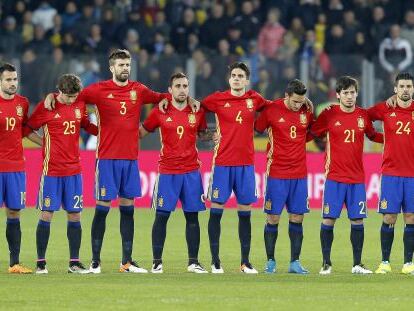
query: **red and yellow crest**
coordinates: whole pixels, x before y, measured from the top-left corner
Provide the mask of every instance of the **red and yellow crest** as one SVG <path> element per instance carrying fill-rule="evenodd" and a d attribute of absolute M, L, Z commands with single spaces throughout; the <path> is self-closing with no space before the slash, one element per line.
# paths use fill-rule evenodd
<path fill-rule="evenodd" d="M 249 98 L 250 99 L 246 99 L 246 105 L 247 109 L 253 109 L 254 106 L 253 101 L 253 100 Z"/>
<path fill-rule="evenodd" d="M 23 110 L 22 106 L 18 105 L 17 107 L 16 105 L 16 112 L 17 116 L 22 117 L 23 117 Z"/>
<path fill-rule="evenodd" d="M 194 125 L 196 122 L 196 117 L 193 113 L 189 113 L 191 114 L 188 114 L 188 120 L 189 124 Z"/>
<path fill-rule="evenodd" d="M 136 90 L 131 90 L 130 93 L 130 97 L 131 101 L 136 101 L 137 99 L 137 94 Z"/>
<path fill-rule="evenodd" d="M 304 125 L 308 124 L 307 123 L 307 117 L 305 113 L 301 113 L 300 116 L 300 123 Z"/>
<path fill-rule="evenodd" d="M 365 123 L 363 118 L 362 117 L 358 117 L 357 121 L 358 125 L 358 126 L 360 129 L 364 129 L 365 127 Z"/>
<path fill-rule="evenodd" d="M 76 108 L 75 111 L 75 115 L 76 119 L 81 119 L 82 115 L 81 117 L 81 112 L 79 108 Z"/>

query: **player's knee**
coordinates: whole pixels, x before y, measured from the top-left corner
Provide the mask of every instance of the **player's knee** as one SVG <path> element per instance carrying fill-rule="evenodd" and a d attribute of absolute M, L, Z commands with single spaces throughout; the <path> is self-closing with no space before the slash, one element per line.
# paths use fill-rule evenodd
<path fill-rule="evenodd" d="M 40 218 L 42 221 L 51 222 L 51 221 L 53 217 L 53 212 L 43 211 L 42 210 L 40 217 Z"/>
<path fill-rule="evenodd" d="M 325 225 L 330 226 L 334 226 L 336 221 L 336 219 L 332 218 L 323 218 L 322 223 Z"/>
<path fill-rule="evenodd" d="M 75 212 L 73 213 L 68 213 L 67 215 L 68 221 L 75 222 L 80 222 L 81 218 L 81 213 L 79 212 Z"/>
<path fill-rule="evenodd" d="M 289 221 L 295 223 L 302 223 L 304 218 L 304 215 L 296 214 L 289 214 Z"/>
<path fill-rule="evenodd" d="M 6 212 L 7 218 L 16 219 L 18 219 L 20 216 L 20 210 L 11 209 L 7 208 Z"/>
<path fill-rule="evenodd" d="M 133 198 L 120 198 L 120 206 L 129 206 L 134 204 L 134 202 Z"/>
<path fill-rule="evenodd" d="M 355 219 L 350 219 L 351 224 L 354 225 L 358 225 L 363 224 L 363 219 L 361 218 L 353 218 Z"/>
<path fill-rule="evenodd" d="M 267 223 L 273 225 L 278 224 L 280 219 L 280 216 L 278 215 L 267 214 Z"/>
<path fill-rule="evenodd" d="M 383 218 L 383 222 L 387 224 L 394 225 L 396 223 L 397 219 L 397 214 L 384 214 Z M 404 217 L 405 219 L 405 216 Z"/>
<path fill-rule="evenodd" d="M 414 213 L 405 213 L 404 216 L 404 222 L 407 224 L 414 224 Z"/>

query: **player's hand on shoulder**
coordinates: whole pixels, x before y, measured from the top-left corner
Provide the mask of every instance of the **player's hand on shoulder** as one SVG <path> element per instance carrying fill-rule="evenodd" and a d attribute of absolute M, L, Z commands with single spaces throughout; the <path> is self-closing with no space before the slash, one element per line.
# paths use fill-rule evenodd
<path fill-rule="evenodd" d="M 188 102 L 191 108 L 193 113 L 197 113 L 200 109 L 201 103 L 195 99 L 191 97 L 189 97 L 188 100 Z"/>
<path fill-rule="evenodd" d="M 213 141 L 215 145 L 219 144 L 220 143 L 221 135 L 219 133 L 215 132 L 214 131 L 212 138 Z"/>
<path fill-rule="evenodd" d="M 389 108 L 395 108 L 397 105 L 397 95 L 394 95 L 392 96 L 386 100 L 386 106 Z"/>
<path fill-rule="evenodd" d="M 44 101 L 44 106 L 47 110 L 51 111 L 51 110 L 55 109 L 55 105 L 56 101 L 53 93 L 49 93 L 46 97 Z"/>
<path fill-rule="evenodd" d="M 158 103 L 158 107 L 161 112 L 164 113 L 165 113 L 169 103 L 168 104 L 168 99 L 165 98 L 163 99 Z"/>
<path fill-rule="evenodd" d="M 305 99 L 304 103 L 306 107 L 307 110 L 312 113 L 314 112 L 314 106 L 311 100 L 307 97 L 305 97 Z"/>

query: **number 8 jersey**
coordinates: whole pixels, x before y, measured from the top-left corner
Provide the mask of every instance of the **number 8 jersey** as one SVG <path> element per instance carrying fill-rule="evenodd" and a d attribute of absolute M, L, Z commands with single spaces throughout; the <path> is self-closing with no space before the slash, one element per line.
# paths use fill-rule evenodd
<path fill-rule="evenodd" d="M 19 172 L 24 171 L 24 162 L 22 142 L 23 130 L 23 126 L 27 120 L 28 108 L 29 104 L 27 98 L 16 94 L 13 99 L 8 100 L 0 97 L 0 140 L 2 145 L 0 149 L 0 172 Z"/>

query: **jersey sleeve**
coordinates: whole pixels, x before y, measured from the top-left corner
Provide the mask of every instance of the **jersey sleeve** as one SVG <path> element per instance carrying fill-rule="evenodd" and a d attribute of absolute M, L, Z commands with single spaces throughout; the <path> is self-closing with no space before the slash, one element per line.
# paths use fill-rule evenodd
<path fill-rule="evenodd" d="M 320 137 L 325 135 L 328 130 L 328 116 L 329 110 L 324 110 L 319 116 L 313 123 L 310 128 L 309 132 L 312 136 L 316 137 Z"/>
<path fill-rule="evenodd" d="M 216 110 L 216 103 L 215 105 L 216 100 L 215 99 L 217 95 L 217 93 L 215 93 L 208 96 L 201 101 L 201 105 L 207 110 L 213 112 L 217 111 Z"/>
<path fill-rule="evenodd" d="M 256 120 L 254 126 L 254 128 L 257 132 L 262 133 L 269 127 L 268 116 L 267 118 L 268 110 L 270 108 L 266 108 L 261 112 L 259 116 Z"/>
<path fill-rule="evenodd" d="M 142 98 L 142 104 L 157 104 L 162 100 L 168 96 L 168 93 L 160 93 L 153 91 L 147 87 L 141 84 L 140 91 Z"/>
<path fill-rule="evenodd" d="M 368 138 L 369 139 L 374 142 L 380 143 L 384 143 L 384 136 L 383 134 L 376 131 L 373 126 L 369 116 L 367 116 L 367 124 L 365 129 L 365 133 Z"/>
<path fill-rule="evenodd" d="M 81 126 L 85 131 L 91 135 L 97 136 L 98 134 L 98 127 L 89 120 L 88 115 L 86 109 L 85 110 L 81 120 Z"/>
<path fill-rule="evenodd" d="M 79 95 L 79 99 L 77 99 L 83 101 L 87 104 L 95 104 L 99 102 L 99 83 L 94 83 L 83 89 Z"/>
<path fill-rule="evenodd" d="M 153 132 L 160 124 L 159 123 L 159 116 L 158 118 L 159 112 L 158 114 L 159 110 L 156 106 L 154 109 L 152 109 L 149 115 L 146 119 L 142 125 L 145 130 L 149 132 Z"/>
<path fill-rule="evenodd" d="M 37 130 L 45 124 L 48 120 L 48 109 L 47 111 L 45 107 L 44 109 L 44 104 L 42 100 L 36 107 L 32 114 L 28 119 L 27 123 L 26 124 L 29 128 L 33 130 Z"/>
<path fill-rule="evenodd" d="M 256 111 L 261 111 L 266 107 L 272 104 L 273 102 L 262 97 L 260 94 L 256 93 L 257 98 L 255 99 L 257 100 Z"/>
<path fill-rule="evenodd" d="M 201 115 L 199 124 L 198 129 L 199 132 L 202 132 L 206 130 L 207 128 L 207 123 L 205 115 L 205 111 L 203 110 L 204 109 L 200 110 Z"/>
<path fill-rule="evenodd" d="M 32 128 L 31 130 L 27 125 L 28 119 L 29 101 L 25 98 L 23 112 L 22 129 L 22 137 L 26 137 L 28 135 L 32 132 Z"/>
<path fill-rule="evenodd" d="M 372 107 L 367 110 L 368 116 L 371 121 L 375 121 L 379 120 L 383 121 L 383 115 L 384 109 L 383 109 L 385 104 L 383 102 L 375 104 L 373 107 Z"/>

